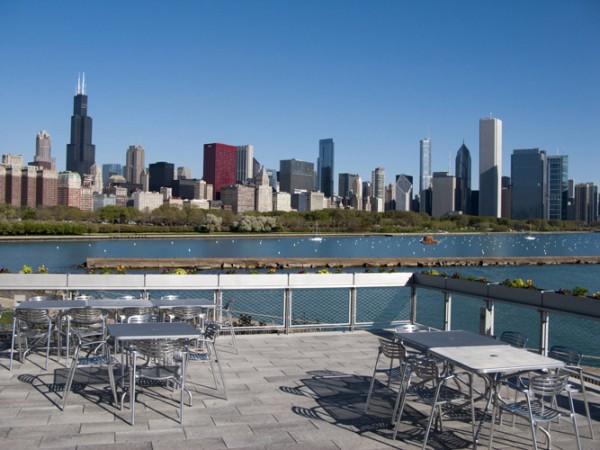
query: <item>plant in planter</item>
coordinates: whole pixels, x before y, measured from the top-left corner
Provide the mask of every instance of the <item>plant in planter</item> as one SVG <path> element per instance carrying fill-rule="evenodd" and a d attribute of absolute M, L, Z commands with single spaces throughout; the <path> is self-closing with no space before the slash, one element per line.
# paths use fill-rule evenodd
<path fill-rule="evenodd" d="M 595 299 L 600 299 L 600 291 L 595 292 L 590 296 Z"/>
<path fill-rule="evenodd" d="M 26 265 L 25 264 L 19 272 L 21 274 L 31 274 L 33 272 L 31 267 Z"/>
<path fill-rule="evenodd" d="M 529 280 L 524 281 L 520 278 L 518 278 L 513 280 L 507 279 L 505 279 L 501 284 L 504 286 L 515 288 L 528 289 L 536 290 L 538 289 L 532 281 L 533 280 L 527 279 Z"/>
<path fill-rule="evenodd" d="M 48 270 L 45 265 L 42 265 L 38 267 L 37 272 L 41 274 L 47 274 L 48 272 Z"/>

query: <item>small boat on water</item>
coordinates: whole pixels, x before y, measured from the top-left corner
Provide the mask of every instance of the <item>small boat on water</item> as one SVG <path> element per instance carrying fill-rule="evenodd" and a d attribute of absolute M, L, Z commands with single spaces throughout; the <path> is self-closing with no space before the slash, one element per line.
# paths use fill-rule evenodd
<path fill-rule="evenodd" d="M 434 244 L 438 244 L 439 242 L 438 240 L 434 239 L 435 238 L 431 235 L 426 235 L 421 239 L 420 243 L 428 245 Z"/>
<path fill-rule="evenodd" d="M 314 235 L 310 238 L 309 239 L 310 241 L 315 242 L 321 242 L 323 239 L 323 237 L 319 236 L 318 233 L 318 223 L 315 223 Z"/>

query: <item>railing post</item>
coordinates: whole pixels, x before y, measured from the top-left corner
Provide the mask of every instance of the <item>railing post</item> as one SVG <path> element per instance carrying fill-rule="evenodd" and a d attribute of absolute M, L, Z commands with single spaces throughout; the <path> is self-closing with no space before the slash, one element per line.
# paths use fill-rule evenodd
<path fill-rule="evenodd" d="M 494 302 L 488 299 L 486 302 L 486 306 L 480 308 L 480 334 L 491 336 L 495 335 L 494 334 Z"/>
<path fill-rule="evenodd" d="M 452 298 L 450 292 L 446 291 L 444 291 L 444 330 L 451 330 L 451 318 Z"/>
<path fill-rule="evenodd" d="M 350 328 L 349 326 L 350 331 L 354 331 L 356 323 L 356 307 L 357 291 L 356 287 L 351 287 L 350 290 L 349 294 L 350 298 Z"/>
<path fill-rule="evenodd" d="M 548 311 L 540 311 L 540 353 L 546 357 L 549 349 L 549 332 L 550 330 L 549 315 Z"/>
<path fill-rule="evenodd" d="M 289 285 L 284 291 L 284 330 L 285 334 L 289 334 L 291 330 L 291 310 L 292 294 Z"/>
<path fill-rule="evenodd" d="M 413 285 L 411 286 L 410 305 L 410 322 L 412 323 L 416 323 L 417 315 L 417 288 Z"/>

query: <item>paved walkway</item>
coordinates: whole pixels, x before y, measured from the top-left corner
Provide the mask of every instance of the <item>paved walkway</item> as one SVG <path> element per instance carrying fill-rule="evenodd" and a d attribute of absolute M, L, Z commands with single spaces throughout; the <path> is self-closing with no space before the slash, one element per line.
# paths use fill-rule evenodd
<path fill-rule="evenodd" d="M 406 411 L 398 438 L 392 442 L 389 424 L 393 399 L 385 387 L 380 383 L 370 415 L 363 415 L 363 409 L 377 348 L 377 336 L 369 332 L 300 333 L 292 335 L 250 335 L 238 337 L 240 354 L 236 355 L 229 346 L 229 336 L 222 336 L 220 345 L 230 400 L 224 400 L 222 390 L 214 390 L 208 368 L 191 365 L 191 378 L 200 384 L 194 385 L 194 406 L 185 408 L 185 422 L 182 427 L 177 421 L 178 405 L 141 395 L 138 400 L 135 426 L 128 425 L 129 409 L 120 411 L 109 404 L 110 396 L 105 386 L 89 386 L 83 391 L 74 393 L 65 412 L 59 410 L 65 369 L 54 361 L 48 373 L 39 368 L 44 359 L 36 354 L 24 364 L 16 363 L 12 373 L 0 367 L 0 449 L 40 448 L 117 449 L 280 449 L 293 450 L 306 449 L 341 450 L 360 449 L 421 448 L 425 408 L 411 403 Z M 458 449 L 471 447 L 469 416 L 446 419 L 444 433 L 434 432 L 428 442 L 432 448 Z M 529 430 L 520 422 L 513 429 L 506 424 L 496 429 L 493 448 L 531 448 Z M 576 448 L 570 423 L 564 420 L 553 428 L 553 449 Z M 598 443 L 591 440 L 584 417 L 578 416 L 583 449 L 598 449 Z M 600 395 L 592 396 L 595 434 L 600 439 Z M 481 434 L 481 445 L 487 447 L 489 421 Z M 0 363 L 7 368 L 8 359 L 5 352 Z M 582 402 L 577 400 L 577 409 L 582 410 Z"/>

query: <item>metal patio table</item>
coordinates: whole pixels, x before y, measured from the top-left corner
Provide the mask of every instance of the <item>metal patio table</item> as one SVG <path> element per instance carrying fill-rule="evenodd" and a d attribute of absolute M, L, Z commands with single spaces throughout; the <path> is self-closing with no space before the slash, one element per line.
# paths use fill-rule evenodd
<path fill-rule="evenodd" d="M 116 342 L 156 339 L 170 339 L 174 340 L 187 339 L 196 339 L 202 337 L 202 332 L 186 322 L 148 322 L 150 323 L 126 324 L 127 323 L 111 324 L 108 325 L 108 334 L 114 338 Z M 131 424 L 133 425 L 134 421 L 135 401 L 135 394 L 130 395 L 130 408 L 132 413 Z M 131 371 L 130 376 L 130 386 L 134 386 L 133 378 L 136 374 Z M 185 387 L 185 380 L 182 378 L 182 395 Z M 124 378 L 124 366 L 122 363 L 122 381 Z M 182 377 L 185 375 L 185 367 L 182 370 Z"/>
<path fill-rule="evenodd" d="M 474 448 L 477 444 L 478 437 L 491 402 L 499 400 L 497 388 L 499 381 L 508 376 L 514 376 L 532 371 L 547 369 L 556 369 L 565 367 L 565 363 L 558 360 L 507 345 L 503 345 L 498 342 L 496 345 L 446 346 L 428 348 L 428 352 L 433 356 L 443 360 L 450 365 L 459 367 L 473 374 L 479 375 L 485 378 L 489 384 L 487 391 L 487 401 L 480 421 L 474 434 Z M 474 419 L 474 400 L 471 396 L 472 421 Z"/>
<path fill-rule="evenodd" d="M 468 347 L 498 345 L 509 345 L 490 336 L 477 334 L 466 330 L 452 330 L 450 331 L 435 331 L 405 332 L 395 333 L 396 338 L 403 344 L 420 351 L 425 352 L 431 348 L 448 347 Z"/>

